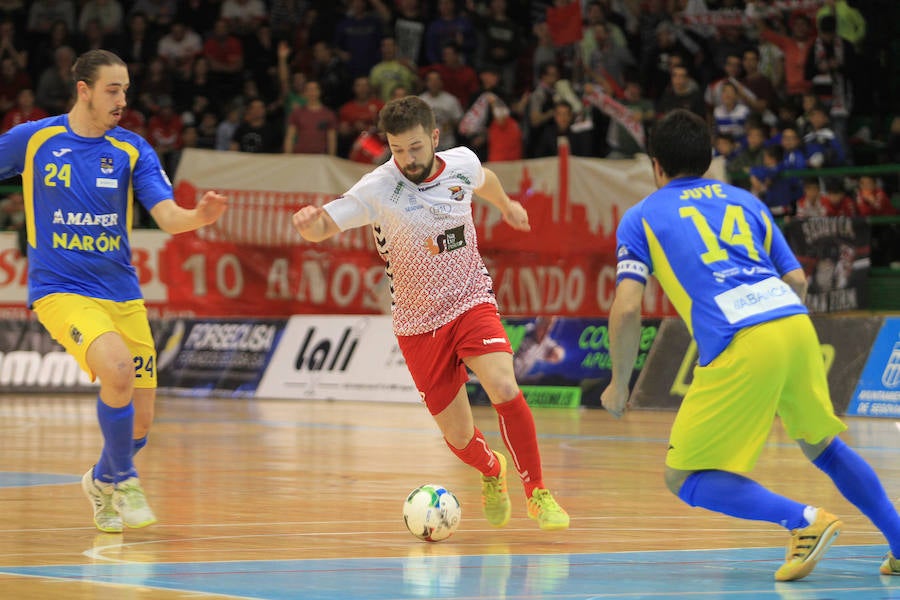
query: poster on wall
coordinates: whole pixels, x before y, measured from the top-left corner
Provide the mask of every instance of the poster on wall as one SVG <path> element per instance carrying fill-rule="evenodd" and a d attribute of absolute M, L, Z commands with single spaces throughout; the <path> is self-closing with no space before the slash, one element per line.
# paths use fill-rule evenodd
<path fill-rule="evenodd" d="M 888 317 L 885 321 L 873 345 L 847 410 L 847 414 L 865 416 L 896 418 L 900 417 L 900 318 Z"/>
<path fill-rule="evenodd" d="M 607 319 L 543 317 L 531 318 L 508 318 L 503 321 L 514 352 L 514 368 L 516 379 L 530 405 L 548 407 L 599 406 L 601 393 L 610 380 L 609 332 Z M 636 381 L 656 337 L 659 320 L 646 320 L 642 325 L 639 351 L 631 384 Z M 485 404 L 489 401 L 473 374 L 469 387 L 470 397 L 475 404 Z"/>
<path fill-rule="evenodd" d="M 286 319 L 250 320 L 217 320 L 171 319 L 154 323 L 154 333 L 157 343 L 158 386 L 164 391 L 179 395 L 202 396 L 253 397 L 264 372 L 285 328 Z"/>
<path fill-rule="evenodd" d="M 0 389 L 4 392 L 86 392 L 95 393 L 99 387 L 99 381 L 92 382 L 90 376 L 80 368 L 76 360 L 57 343 L 36 319 L 10 319 L 2 318 L 0 322 Z"/>
<path fill-rule="evenodd" d="M 811 313 L 823 313 L 861 309 L 867 307 L 866 294 L 870 265 L 871 243 L 871 227 L 865 218 L 821 217 L 793 220 L 785 224 L 784 231 L 786 239 L 803 267 L 809 284 L 806 303 Z"/>
<path fill-rule="evenodd" d="M 284 334 L 265 370 L 256 395 L 261 398 L 405 402 L 421 402 L 392 330 L 391 317 L 378 315 L 333 315 L 329 316 L 294 316 L 287 323 Z"/>

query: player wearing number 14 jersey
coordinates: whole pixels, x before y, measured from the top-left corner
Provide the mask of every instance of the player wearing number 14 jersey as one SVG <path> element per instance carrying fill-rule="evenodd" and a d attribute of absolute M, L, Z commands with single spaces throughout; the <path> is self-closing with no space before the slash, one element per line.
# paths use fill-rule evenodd
<path fill-rule="evenodd" d="M 380 124 L 387 136 L 393 159 L 367 175 L 342 196 L 322 207 L 306 206 L 293 215 L 294 226 L 306 240 L 317 242 L 354 227 L 371 226 L 391 284 L 393 328 L 417 389 L 442 432 L 449 449 L 463 461 L 482 473 L 483 512 L 493 526 L 506 526 L 512 513 L 507 489 L 505 456 L 490 449 L 482 433 L 475 426 L 466 390 L 467 366 L 477 375 L 498 415 L 502 436 L 524 486 L 528 514 L 544 529 L 565 529 L 570 519 L 544 485 L 534 419 L 514 377 L 511 345 L 499 318 L 491 280 L 478 251 L 471 205 L 475 192 L 498 208 L 509 225 L 524 232 L 530 229 L 525 209 L 507 196 L 494 172 L 484 168 L 473 152 L 463 147 L 435 153 L 439 134 L 431 108 L 416 96 L 390 101 L 380 112 Z"/>
<path fill-rule="evenodd" d="M 125 107 L 129 80 L 127 67 L 119 57 L 105 50 L 92 50 L 79 57 L 72 69 L 76 98 L 70 113 L 18 125 L 0 137 L 0 180 L 21 173 L 26 216 L 29 305 L 47 330 L 100 386 L 96 412 L 105 443 L 98 462 L 82 478 L 82 487 L 93 507 L 95 527 L 106 532 L 122 532 L 123 525 L 135 528 L 153 524 L 157 518 L 147 503 L 132 457 L 145 443 L 152 420 L 156 386 L 156 353 L 136 273 L 131 264 L 129 237 L 135 200 L 143 203 L 162 230 L 172 233 L 189 231 L 215 221 L 225 209 L 225 197 L 208 191 L 191 211 L 181 208 L 172 200 L 172 189 L 152 147 L 138 135 L 117 126 Z"/>
<path fill-rule="evenodd" d="M 686 110 L 674 110 L 655 126 L 649 148 L 658 190 L 627 211 L 618 227 L 617 293 L 609 316 L 612 380 L 600 399 L 613 416 L 622 417 L 629 394 L 628 384 L 639 345 L 641 299 L 648 276 L 654 274 L 696 340 L 700 361 L 672 427 L 666 461 L 665 480 L 671 491 L 688 504 L 740 518 L 773 522 L 792 532 L 786 560 L 775 573 L 775 580 L 788 581 L 807 576 L 842 529 L 842 522 L 827 511 L 777 495 L 742 474 L 751 471 L 766 442 L 776 414 L 807 457 L 833 480 L 838 489 L 884 533 L 892 549 L 881 566 L 882 574 L 900 575 L 900 519 L 872 467 L 836 436 L 847 428 L 834 414 L 818 339 L 805 307 L 806 277 L 764 205 L 744 190 L 703 177 L 711 162 L 710 134 L 704 121 Z"/>

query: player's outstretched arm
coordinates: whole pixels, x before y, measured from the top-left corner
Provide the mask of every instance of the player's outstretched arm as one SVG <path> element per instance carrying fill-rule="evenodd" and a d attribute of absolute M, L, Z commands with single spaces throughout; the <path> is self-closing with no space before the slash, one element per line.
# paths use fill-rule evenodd
<path fill-rule="evenodd" d="M 641 330 L 641 308 L 644 289 L 644 284 L 632 279 L 621 279 L 617 286 L 615 298 L 609 315 L 609 351 L 612 375 L 610 383 L 601 396 L 601 404 L 614 417 L 619 418 L 623 416 L 629 396 L 629 385 L 634 365 L 639 349 Z"/>
<path fill-rule="evenodd" d="M 476 194 L 486 200 L 500 211 L 505 221 L 513 228 L 522 231 L 530 231 L 527 210 L 517 201 L 510 199 L 503 188 L 496 174 L 488 168 L 484 168 L 485 180 L 481 187 L 475 190 Z"/>
<path fill-rule="evenodd" d="M 292 217 L 292 224 L 299 234 L 306 240 L 312 242 L 319 242 L 329 238 L 341 231 L 331 216 L 323 208 L 310 205 L 308 205 L 295 212 Z"/>
<path fill-rule="evenodd" d="M 150 212 L 157 225 L 164 231 L 171 234 L 176 234 L 194 230 L 215 222 L 225 211 L 227 204 L 227 197 L 212 191 L 207 191 L 200 200 L 194 209 L 186 209 L 178 205 L 171 199 L 165 200 L 155 205 Z"/>

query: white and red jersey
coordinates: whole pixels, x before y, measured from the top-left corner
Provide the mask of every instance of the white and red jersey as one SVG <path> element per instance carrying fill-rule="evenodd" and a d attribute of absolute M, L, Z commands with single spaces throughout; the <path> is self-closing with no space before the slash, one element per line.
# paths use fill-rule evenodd
<path fill-rule="evenodd" d="M 410 182 L 392 159 L 366 175 L 342 196 L 326 204 L 324 208 L 342 231 L 366 225 L 372 226 L 377 248 L 386 265 L 386 272 L 391 280 L 393 327 L 395 335 L 416 335 L 435 330 L 478 304 L 495 302 L 492 282 L 478 250 L 472 211 L 473 191 L 484 183 L 484 170 L 477 156 L 469 148 L 459 147 L 435 153 L 439 172 L 419 185 Z"/>

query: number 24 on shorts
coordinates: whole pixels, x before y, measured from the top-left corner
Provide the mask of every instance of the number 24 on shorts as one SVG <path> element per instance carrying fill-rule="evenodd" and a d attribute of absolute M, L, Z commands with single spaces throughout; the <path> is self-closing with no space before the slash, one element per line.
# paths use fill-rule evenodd
<path fill-rule="evenodd" d="M 146 375 L 146 376 L 151 378 L 155 376 L 155 362 L 153 357 L 135 356 L 133 360 L 135 367 L 135 378 L 141 378 Z"/>

